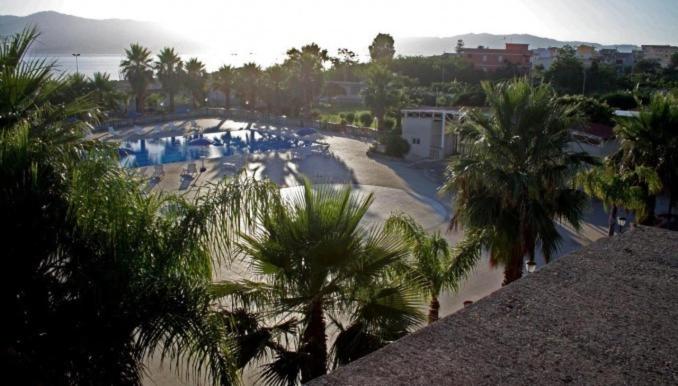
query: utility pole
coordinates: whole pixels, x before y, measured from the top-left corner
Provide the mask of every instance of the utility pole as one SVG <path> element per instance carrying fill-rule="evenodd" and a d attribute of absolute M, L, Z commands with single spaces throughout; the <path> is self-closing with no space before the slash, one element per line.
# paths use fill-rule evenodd
<path fill-rule="evenodd" d="M 75 57 L 76 67 L 76 74 L 79 74 L 78 57 L 82 54 L 78 53 L 72 53 L 72 57 L 73 56 Z"/>

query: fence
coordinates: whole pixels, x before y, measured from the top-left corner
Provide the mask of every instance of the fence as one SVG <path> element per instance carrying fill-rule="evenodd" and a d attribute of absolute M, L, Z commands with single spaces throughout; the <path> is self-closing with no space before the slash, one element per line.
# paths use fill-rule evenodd
<path fill-rule="evenodd" d="M 106 121 L 99 125 L 97 129 L 104 130 L 109 127 L 113 127 L 116 129 L 157 124 L 170 121 L 185 120 L 204 118 L 209 118 L 228 119 L 236 121 L 255 122 L 272 126 L 287 127 L 309 127 L 321 130 L 325 130 L 359 137 L 376 138 L 377 132 L 371 128 L 325 122 L 317 120 L 306 120 L 299 118 L 293 118 L 285 116 L 278 116 L 259 112 L 236 109 L 227 110 L 223 108 L 205 108 L 183 113 L 170 113 L 122 119 L 114 119 Z"/>

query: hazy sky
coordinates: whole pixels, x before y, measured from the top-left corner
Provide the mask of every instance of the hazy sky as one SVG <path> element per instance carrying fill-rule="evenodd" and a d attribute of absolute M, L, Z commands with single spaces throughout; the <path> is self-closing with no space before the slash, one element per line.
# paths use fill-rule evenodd
<path fill-rule="evenodd" d="M 91 18 L 124 18 L 159 22 L 194 38 L 221 44 L 236 44 L 297 45 L 310 41 L 331 45 L 364 45 L 378 32 L 388 32 L 397 37 L 422 36 L 448 36 L 470 32 L 486 32 L 499 34 L 527 33 L 564 40 L 580 40 L 604 43 L 663 43 L 678 44 L 678 0 L 370 0 L 166 0 L 1 0 L 0 14 L 24 15 L 43 10 L 51 10 Z"/>

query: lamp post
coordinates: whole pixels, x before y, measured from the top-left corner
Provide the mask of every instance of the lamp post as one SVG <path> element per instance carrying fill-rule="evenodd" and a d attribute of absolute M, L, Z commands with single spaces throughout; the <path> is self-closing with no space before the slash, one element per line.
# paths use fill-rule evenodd
<path fill-rule="evenodd" d="M 619 228 L 619 233 L 620 235 L 627 224 L 628 221 L 626 217 L 619 216 L 621 217 L 617 217 L 617 224 Z"/>
<path fill-rule="evenodd" d="M 79 74 L 79 72 L 78 57 L 82 54 L 78 53 L 72 53 L 72 57 L 73 56 L 75 57 L 76 67 L 76 74 Z"/>
<path fill-rule="evenodd" d="M 526 262 L 526 269 L 529 274 L 534 273 L 536 269 L 536 263 L 532 260 Z"/>

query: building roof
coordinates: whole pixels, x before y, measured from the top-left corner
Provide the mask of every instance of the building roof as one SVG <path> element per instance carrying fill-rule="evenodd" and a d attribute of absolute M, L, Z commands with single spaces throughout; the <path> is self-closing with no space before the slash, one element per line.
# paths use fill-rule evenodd
<path fill-rule="evenodd" d="M 422 106 L 424 107 L 409 108 L 400 110 L 403 112 L 435 113 L 456 114 L 460 114 L 460 108 L 440 107 L 432 107 Z"/>
<path fill-rule="evenodd" d="M 614 129 L 612 126 L 596 123 L 589 123 L 581 128 L 579 131 L 583 132 L 583 133 L 597 137 L 603 140 L 607 140 L 614 137 Z"/>
<path fill-rule="evenodd" d="M 678 377 L 678 254 L 678 233 L 654 228 L 641 227 L 621 235 L 603 239 L 562 258 L 461 310 L 386 347 L 310 383 L 314 385 L 444 385 L 495 384 L 513 385 L 542 384 L 675 384 Z"/>

